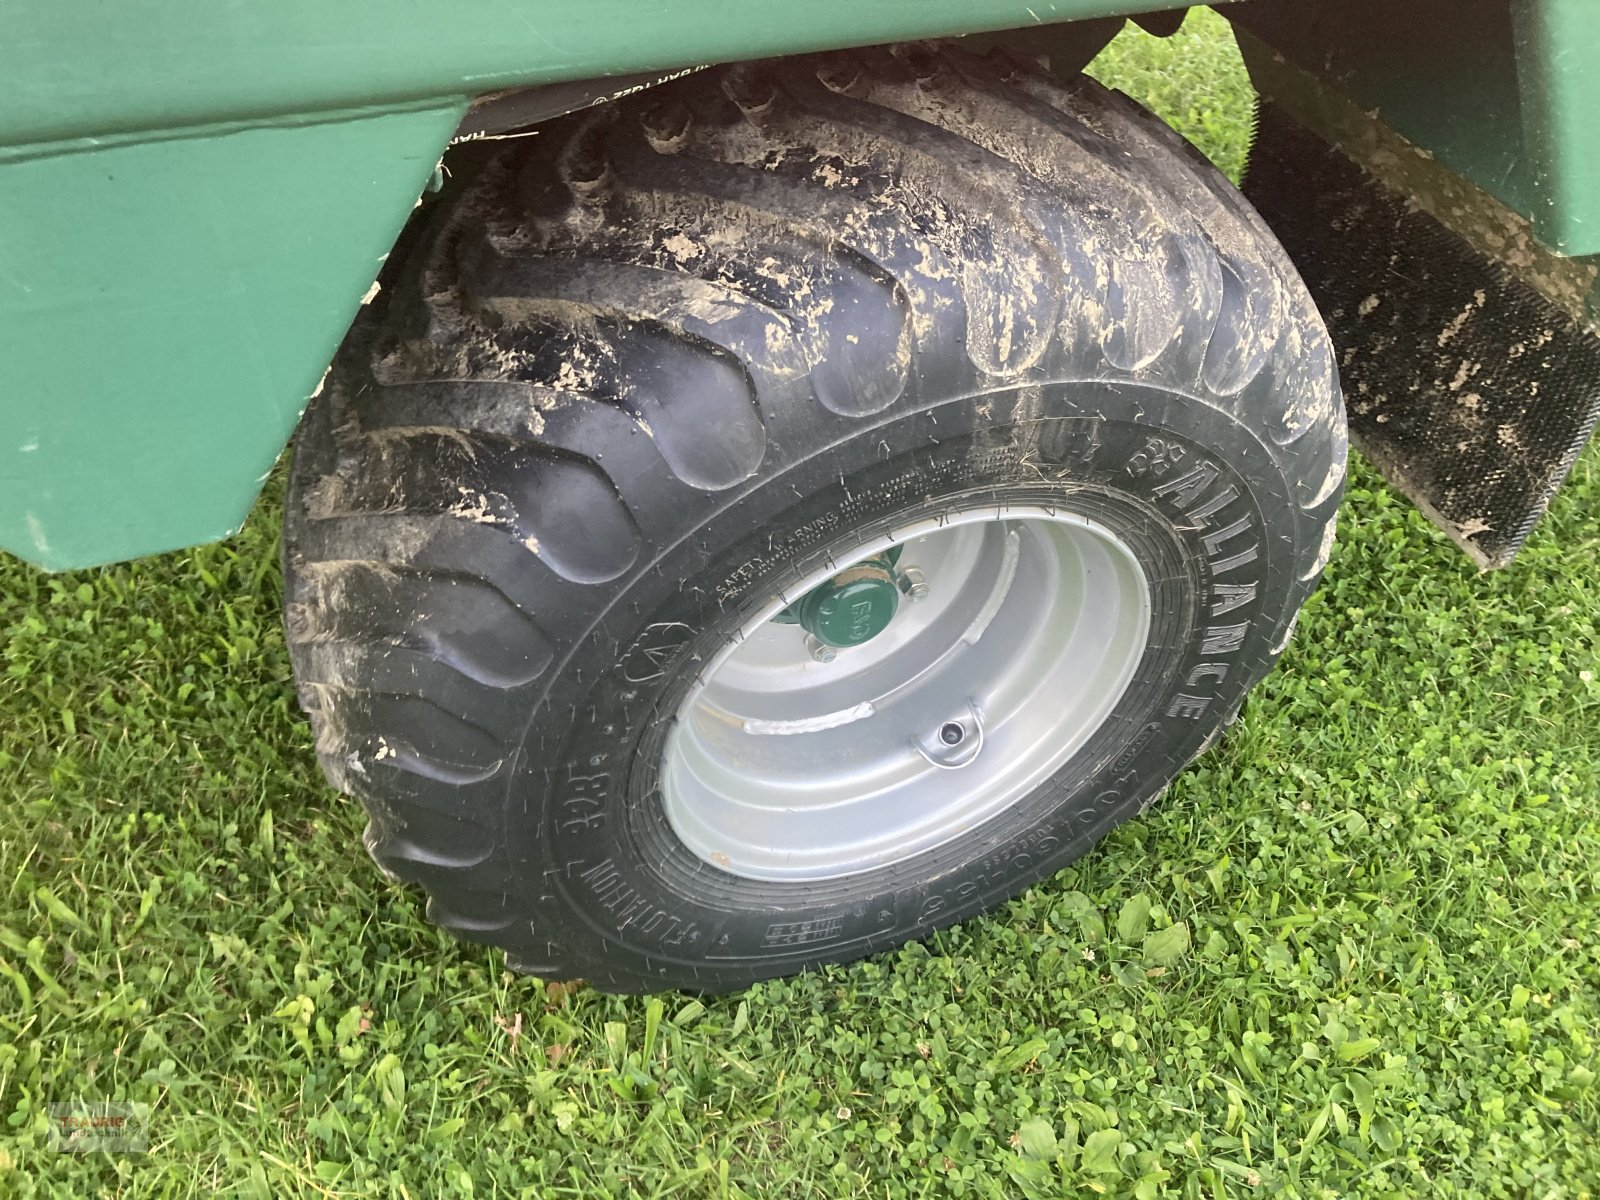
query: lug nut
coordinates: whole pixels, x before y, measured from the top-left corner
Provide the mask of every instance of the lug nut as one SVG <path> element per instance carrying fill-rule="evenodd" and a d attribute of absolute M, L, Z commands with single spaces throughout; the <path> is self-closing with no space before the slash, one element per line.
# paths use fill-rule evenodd
<path fill-rule="evenodd" d="M 900 590 L 913 603 L 922 601 L 929 595 L 930 587 L 921 571 L 916 567 L 912 566 L 901 569 L 898 573 Z"/>
<path fill-rule="evenodd" d="M 825 664 L 834 662 L 838 655 L 838 649 L 822 641 L 812 634 L 806 634 L 805 645 L 809 654 L 814 661 Z"/>

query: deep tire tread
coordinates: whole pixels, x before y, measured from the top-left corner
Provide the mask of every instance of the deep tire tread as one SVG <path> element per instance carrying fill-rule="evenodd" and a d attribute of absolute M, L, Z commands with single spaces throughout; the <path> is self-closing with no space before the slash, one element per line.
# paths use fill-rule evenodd
<path fill-rule="evenodd" d="M 652 978 L 580 955 L 548 934 L 560 915 L 520 892 L 497 800 L 516 751 L 513 731 L 493 718 L 512 696 L 532 706 L 601 613 L 651 561 L 647 550 L 695 513 L 732 502 L 771 454 L 827 442 L 920 402 L 927 379 L 958 390 L 1069 379 L 1144 381 L 1200 398 L 1264 429 L 1265 446 L 1302 501 L 1305 591 L 1320 570 L 1343 463 L 1342 415 L 1320 321 L 1288 261 L 1246 203 L 1162 123 L 1086 78 L 1065 88 L 1021 60 L 920 44 L 710 70 L 595 112 L 561 120 L 484 170 L 425 245 L 408 287 L 346 341 L 298 447 L 286 537 L 289 642 L 326 771 L 372 815 L 365 843 L 384 872 L 427 889 L 430 917 L 462 938 L 506 947 L 510 966 L 548 977 L 584 976 L 611 991 L 651 990 Z M 678 489 L 675 504 L 645 504 L 633 482 L 666 471 Z M 865 320 L 892 362 L 852 361 L 850 335 Z M 469 619 L 438 617 L 453 589 Z M 1307 397 L 1297 411 L 1276 412 L 1272 395 Z M 963 254 L 979 241 L 1001 254 Z"/>

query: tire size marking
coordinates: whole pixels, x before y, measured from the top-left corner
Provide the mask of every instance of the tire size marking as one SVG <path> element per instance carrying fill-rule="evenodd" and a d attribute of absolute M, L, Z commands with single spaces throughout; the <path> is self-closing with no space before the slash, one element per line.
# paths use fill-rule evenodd
<path fill-rule="evenodd" d="M 947 910 L 1004 885 L 1018 874 L 1029 870 L 1036 859 L 1046 857 L 1057 848 L 1060 839 L 1044 830 L 1036 829 L 1004 850 L 990 855 L 971 867 L 969 877 L 949 891 L 929 894 L 921 902 L 916 919 L 917 924 L 923 924 Z"/>
<path fill-rule="evenodd" d="M 608 819 L 604 806 L 609 790 L 610 774 L 574 775 L 570 771 L 558 799 L 562 814 L 559 824 L 562 830 L 580 829 L 589 830 L 603 827 Z"/>
<path fill-rule="evenodd" d="M 1123 771 L 1136 760 L 1139 753 L 1151 739 L 1161 733 L 1163 726 L 1158 722 L 1151 722 L 1142 727 L 1129 744 L 1118 756 L 1112 764 L 1112 770 Z"/>
<path fill-rule="evenodd" d="M 800 922 L 772 924 L 766 928 L 761 944 L 762 949 L 799 947 L 834 940 L 839 936 L 843 928 L 843 918 L 828 918 Z"/>
<path fill-rule="evenodd" d="M 578 876 L 588 887 L 597 904 L 613 916 L 619 933 L 629 930 L 652 937 L 658 944 L 668 946 L 692 945 L 700 940 L 702 935 L 697 924 L 674 915 L 648 901 L 619 875 L 612 859 L 608 858 Z"/>

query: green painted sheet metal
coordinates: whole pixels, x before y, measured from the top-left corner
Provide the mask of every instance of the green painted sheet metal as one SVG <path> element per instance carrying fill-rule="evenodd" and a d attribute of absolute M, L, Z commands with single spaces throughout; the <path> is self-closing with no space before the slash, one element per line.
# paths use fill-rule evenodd
<path fill-rule="evenodd" d="M 1593 0 L 1521 0 L 1515 10 L 1519 76 L 1524 97 L 1523 116 L 1530 155 L 1540 186 L 1534 221 L 1544 241 L 1573 255 L 1600 253 L 1600 5 Z"/>
<path fill-rule="evenodd" d="M 957 34 L 1135 12 L 1164 5 L 1141 0 L 813 0 L 803 5 L 765 0 L 415 0 L 151 0 L 145 3 L 99 3 L 88 0 L 8 0 L 0 33 L 0 145 L 383 103 L 454 94 L 474 95 L 533 84 L 921 37 Z"/>
<path fill-rule="evenodd" d="M 99 563 L 217 538 L 238 527 L 471 97 L 519 86 L 859 44 L 1113 16 L 1152 7 L 1142 0 L 816 0 L 801 8 L 768 0 L 273 0 L 177 0 L 108 4 L 79 0 L 8 0 L 0 15 L 0 547 L 51 569 Z"/>
<path fill-rule="evenodd" d="M 0 19 L 0 488 L 0 546 L 51 567 L 80 566 L 217 537 L 238 524 L 468 101 L 499 89 L 807 50 L 1121 15 L 1152 7 L 1145 0 L 816 0 L 802 9 L 770 0 L 275 0 L 154 0 L 149 4 L 101 4 L 83 0 L 9 0 Z M 1256 0 L 1255 12 L 1283 27 L 1267 40 L 1323 76 L 1338 75 L 1355 99 L 1384 107 L 1397 128 L 1533 220 L 1543 239 L 1566 254 L 1600 253 L 1600 29 L 1592 0 Z"/>
<path fill-rule="evenodd" d="M 1600 253 L 1600 4 L 1592 0 L 1253 0 L 1229 9 L 1227 14 L 1297 65 L 1321 77 L 1365 109 L 1375 110 L 1390 127 L 1514 210 L 1530 218 L 1542 242 L 1568 256 Z"/>
<path fill-rule="evenodd" d="M 465 107 L 456 103 L 286 127 L 268 127 L 34 159 L 0 165 L 0 496 L 0 546 L 49 569 L 88 565 L 214 539 L 237 529 L 279 452 Z"/>

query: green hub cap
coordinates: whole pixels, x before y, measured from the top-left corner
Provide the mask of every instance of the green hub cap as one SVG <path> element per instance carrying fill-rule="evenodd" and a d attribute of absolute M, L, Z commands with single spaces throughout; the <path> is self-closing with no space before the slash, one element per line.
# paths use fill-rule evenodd
<path fill-rule="evenodd" d="M 900 592 L 892 573 L 877 563 L 867 561 L 840 573 L 806 595 L 799 604 L 799 625 L 825 644 L 842 648 L 857 646 L 873 638 L 887 628 L 897 609 Z"/>
<path fill-rule="evenodd" d="M 796 623 L 823 644 L 838 648 L 848 648 L 863 644 L 884 631 L 895 616 L 901 596 L 901 584 L 894 571 L 900 548 L 895 546 L 890 552 L 863 560 L 823 582 L 782 612 L 777 619 L 785 623 Z"/>

